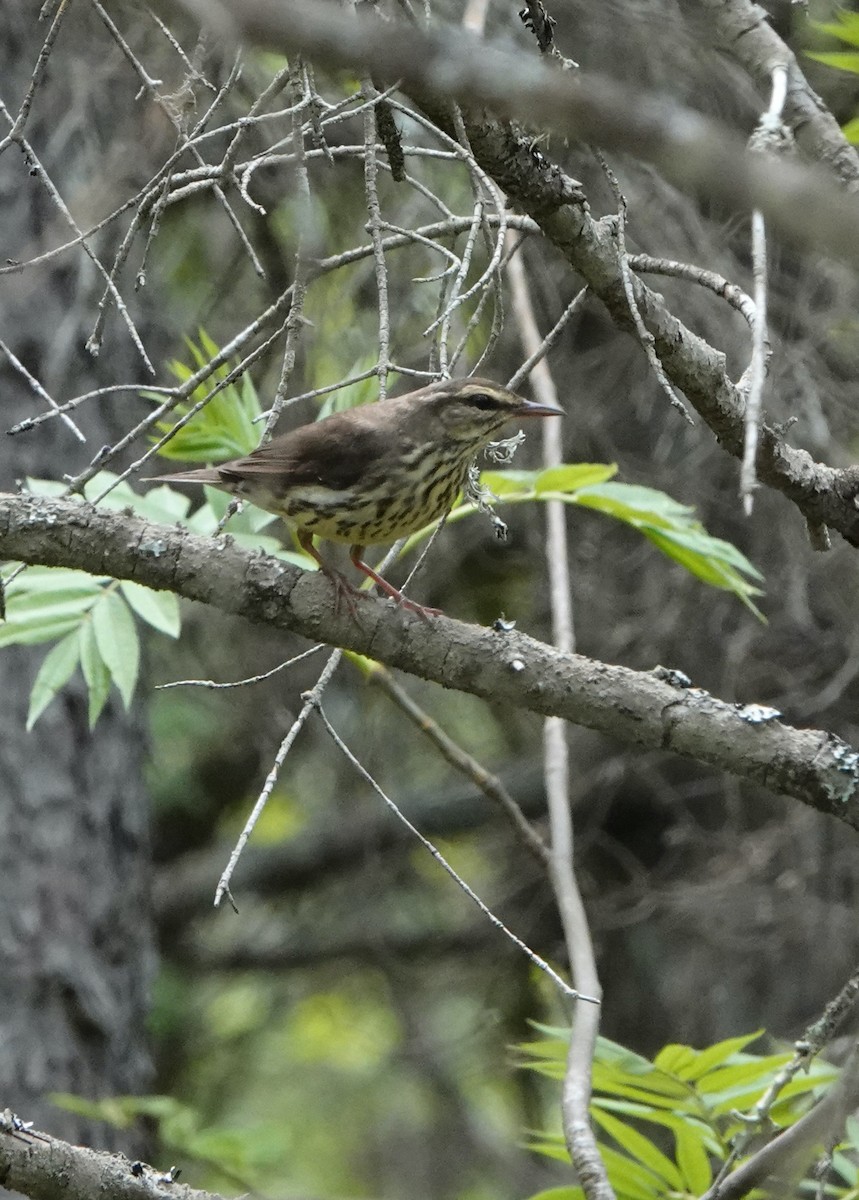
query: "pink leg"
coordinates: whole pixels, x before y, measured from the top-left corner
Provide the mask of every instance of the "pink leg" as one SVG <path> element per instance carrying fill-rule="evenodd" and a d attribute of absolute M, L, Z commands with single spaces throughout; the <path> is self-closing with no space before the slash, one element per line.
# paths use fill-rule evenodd
<path fill-rule="evenodd" d="M 335 594 L 335 601 L 334 605 L 335 613 L 339 614 L 343 604 L 354 620 L 358 621 L 356 598 L 358 594 L 356 590 L 343 575 L 329 566 L 314 545 L 312 535 L 305 531 L 298 531 L 297 536 L 300 545 L 319 565 L 321 570 L 332 584 Z"/>
<path fill-rule="evenodd" d="M 363 561 L 364 546 L 354 544 L 350 549 L 350 558 L 356 568 L 371 578 L 384 592 L 401 606 L 419 615 L 424 619 L 434 616 L 441 615 L 441 610 L 423 606 L 407 598 L 403 594 Z"/>

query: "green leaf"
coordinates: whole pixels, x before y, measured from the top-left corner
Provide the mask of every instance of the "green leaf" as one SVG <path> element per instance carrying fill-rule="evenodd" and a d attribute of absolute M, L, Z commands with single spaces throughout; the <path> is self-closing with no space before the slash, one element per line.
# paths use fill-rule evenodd
<path fill-rule="evenodd" d="M 859 74 L 859 53 L 847 52 L 807 52 L 808 57 L 823 64 L 854 74 Z"/>
<path fill-rule="evenodd" d="M 818 32 L 831 35 L 844 43 L 859 47 L 859 14 L 842 10 L 837 13 L 837 22 L 820 22 L 814 21 L 810 22 L 813 29 Z"/>
<path fill-rule="evenodd" d="M 102 589 L 94 582 L 92 586 L 80 587 L 53 588 L 44 592 L 13 592 L 7 603 L 7 619 L 18 619 L 25 621 L 38 614 L 40 619 L 52 619 L 56 617 L 83 613 L 97 601 Z"/>
<path fill-rule="evenodd" d="M 592 509 L 625 522 L 650 540 L 658 549 L 705 583 L 733 593 L 762 621 L 763 616 L 751 599 L 761 592 L 750 580 L 761 581 L 763 576 L 733 544 L 711 536 L 695 517 L 694 510 L 656 489 L 610 481 L 617 468 L 607 464 L 564 464 L 541 471 L 484 471 L 480 480 L 501 503 L 520 503 L 532 500 L 556 499 Z M 477 510 L 473 503 L 467 502 L 456 507 L 447 519 L 449 524 Z M 429 529 L 413 535 L 406 543 L 407 550 L 427 536 Z"/>
<path fill-rule="evenodd" d="M 67 635 L 52 648 L 46 656 L 37 674 L 31 693 L 26 728 L 30 730 L 58 691 L 68 682 L 77 667 L 80 655 L 77 630 Z"/>
<path fill-rule="evenodd" d="M 828 1078 L 816 1078 L 810 1079 L 797 1076 L 781 1089 L 778 1101 L 773 1107 L 771 1114 L 774 1120 L 790 1123 L 795 1119 L 798 1111 L 796 1105 L 789 1102 L 800 1100 L 805 1097 L 812 1097 L 825 1086 L 834 1082 L 838 1074 L 835 1068 L 829 1068 L 830 1074 Z M 729 1114 L 736 1109 L 741 1111 L 756 1103 L 769 1080 L 768 1075 L 765 1080 L 759 1078 L 747 1085 L 723 1090 L 716 1095 L 705 1097 L 713 1114 Z M 771 1075 L 778 1068 L 773 1068 Z"/>
<path fill-rule="evenodd" d="M 640 1103 L 612 1099 L 597 1096 L 592 1101 L 593 1107 L 617 1113 L 659 1125 L 674 1132 L 693 1127 L 702 1142 L 715 1157 L 722 1159 L 726 1154 L 723 1142 L 705 1120 L 694 1115 L 683 1107 L 680 1111 L 668 1111 Z"/>
<path fill-rule="evenodd" d="M 621 1149 L 639 1161 L 662 1179 L 670 1188 L 677 1189 L 681 1188 L 681 1177 L 680 1172 L 673 1162 L 656 1147 L 652 1141 L 629 1124 L 619 1120 L 604 1110 L 593 1108 L 592 1113 L 594 1118 L 604 1131 L 609 1134 Z"/>
<path fill-rule="evenodd" d="M 581 1188 L 572 1186 L 560 1186 L 541 1191 L 530 1197 L 529 1200 L 585 1200 L 585 1193 Z"/>
<path fill-rule="evenodd" d="M 121 581 L 120 588 L 125 599 L 136 614 L 154 628 L 174 638 L 178 637 L 181 627 L 181 620 L 178 600 L 175 594 L 167 591 L 156 592 L 151 589 L 131 581 Z"/>
<path fill-rule="evenodd" d="M 837 1172 L 839 1176 L 843 1179 L 845 1183 L 854 1188 L 859 1184 L 859 1168 L 843 1153 L 836 1152 L 832 1154 L 831 1169 Z"/>
<path fill-rule="evenodd" d="M 184 521 L 193 503 L 192 498 L 165 484 L 149 489 L 143 496 L 132 492 L 132 497 L 128 502 L 133 508 L 136 514 L 157 523 L 172 524 Z M 108 503 L 110 497 L 106 497 L 103 503 Z"/>
<path fill-rule="evenodd" d="M 645 1075 L 630 1075 L 597 1061 L 594 1065 L 594 1087 L 611 1095 L 624 1096 L 628 1099 L 635 1099 L 669 1108 L 685 1101 L 693 1094 L 689 1086 L 672 1076 L 660 1071 L 651 1065 L 650 1071 Z"/>
<path fill-rule="evenodd" d="M 537 497 L 549 492 L 573 493 L 611 479 L 618 471 L 617 464 L 583 463 L 576 464 L 564 464 L 539 471 L 535 483 Z"/>
<path fill-rule="evenodd" d="M 682 1073 L 691 1066 L 695 1059 L 695 1051 L 689 1046 L 678 1044 L 669 1044 L 661 1049 L 654 1060 L 654 1066 L 667 1073 L 682 1079 L 687 1077 Z"/>
<path fill-rule="evenodd" d="M 210 462 L 233 458 L 247 454 L 259 444 L 259 431 L 252 422 L 262 411 L 252 380 L 246 374 L 225 387 L 208 401 L 187 423 L 178 428 L 174 419 L 159 422 L 156 427 L 161 435 L 176 429 L 171 439 L 159 450 L 159 454 L 168 459 L 196 462 Z M 194 371 L 177 359 L 169 363 L 167 368 L 183 384 L 197 371 L 221 352 L 205 330 L 198 331 L 199 345 L 188 339 L 186 343 L 195 364 Z M 222 364 L 181 403 L 173 411 L 179 421 L 191 412 L 195 405 L 205 398 L 217 383 L 223 382 L 238 363 L 237 358 L 230 364 Z M 158 404 L 163 403 L 163 396 L 144 391 L 140 394 Z"/>
<path fill-rule="evenodd" d="M 513 469 L 502 471 L 489 470 L 480 472 L 480 482 L 487 487 L 499 499 L 505 499 L 516 496 L 524 498 L 536 498 L 536 482 L 539 472 Z"/>
<path fill-rule="evenodd" d="M 721 1097 L 736 1093 L 738 1088 L 747 1089 L 749 1085 L 757 1083 L 762 1087 L 766 1086 L 771 1075 L 792 1059 L 790 1055 L 778 1055 L 761 1057 L 743 1056 L 742 1060 L 723 1067 L 715 1068 L 698 1081 L 698 1091 L 706 1097 Z"/>
<path fill-rule="evenodd" d="M 633 525 L 647 524 L 654 527 L 675 528 L 689 522 L 694 516 L 694 509 L 682 504 L 663 492 L 643 486 L 612 482 L 606 482 L 581 490 L 576 498 L 576 503 L 612 515 Z"/>
<path fill-rule="evenodd" d="M 92 619 L 88 619 L 81 624 L 79 629 L 80 657 L 82 670 L 89 694 L 88 716 L 90 729 L 94 727 L 108 697 L 111 681 L 111 675 L 98 650 Z"/>
<path fill-rule="evenodd" d="M 633 1076 L 650 1075 L 654 1073 L 654 1064 L 647 1058 L 603 1036 L 599 1036 L 597 1040 L 597 1053 L 598 1061 L 603 1065 Z"/>
<path fill-rule="evenodd" d="M 231 517 L 228 528 L 232 535 L 241 532 L 256 533 L 279 520 L 276 515 L 259 508 L 248 501 L 243 501 L 239 511 Z M 214 532 L 219 522 L 223 520 L 229 507 L 233 502 L 233 497 L 213 487 L 204 486 L 203 490 L 207 503 L 208 512 L 206 516 L 209 524 L 205 532 Z M 195 513 L 193 517 L 197 518 L 199 514 Z"/>
<path fill-rule="evenodd" d="M 702 1195 L 709 1187 L 712 1180 L 712 1173 L 709 1159 L 701 1139 L 691 1126 L 678 1128 L 675 1135 L 676 1143 L 677 1161 L 687 1190 L 695 1195 Z"/>
<path fill-rule="evenodd" d="M 64 495 L 67 489 L 65 484 L 59 481 L 53 480 L 40 480 L 27 477 L 26 482 L 28 490 L 35 495 L 43 495 L 53 497 L 59 497 Z"/>
<path fill-rule="evenodd" d="M 0 647 L 15 644 L 29 645 L 56 639 L 73 630 L 100 596 L 101 589 L 98 581 L 82 572 L 58 570 L 37 569 L 25 572 L 9 586 L 6 607 L 6 619 L 0 626 Z"/>
<path fill-rule="evenodd" d="M 97 577 L 75 569 L 28 566 L 26 570 L 8 586 L 8 597 L 20 593 L 77 590 L 83 591 L 88 590 L 97 591 L 98 583 L 109 580 L 108 576 Z"/>
<path fill-rule="evenodd" d="M 728 1038 L 723 1042 L 717 1042 L 706 1049 L 695 1051 L 695 1059 L 679 1078 L 689 1081 L 702 1079 L 705 1074 L 727 1062 L 729 1058 L 743 1050 L 749 1045 L 763 1035 L 763 1030 L 756 1030 L 755 1033 L 746 1033 L 738 1038 Z"/>
<path fill-rule="evenodd" d="M 378 397 L 379 387 L 375 368 L 377 361 L 375 354 L 368 354 L 357 360 L 345 374 L 348 379 L 372 370 L 372 374 L 345 387 L 339 388 L 325 397 L 317 415 L 317 421 L 327 416 L 376 401 Z M 388 377 L 388 389 L 392 387 L 398 376 L 392 373 Z"/>
<path fill-rule="evenodd" d="M 7 621 L 0 626 L 0 648 L 12 644 L 31 645 L 54 640 L 74 630 L 80 624 L 79 617 L 71 617 L 59 618 L 42 623 L 20 624 L 13 624 Z"/>
<path fill-rule="evenodd" d="M 550 1134 L 544 1134 L 539 1137 L 528 1141 L 526 1145 L 529 1150 L 549 1158 L 569 1164 L 570 1158 L 564 1140 L 561 1136 L 554 1136 Z"/>
<path fill-rule="evenodd" d="M 97 647 L 102 660 L 108 669 L 122 696 L 126 709 L 130 704 L 136 683 L 139 665 L 139 642 L 134 622 L 127 605 L 117 591 L 110 591 L 93 610 L 93 626 Z"/>
<path fill-rule="evenodd" d="M 481 481 L 499 498 L 516 495 L 538 498 L 551 493 L 561 496 L 569 496 L 580 490 L 606 481 L 617 473 L 617 464 L 585 463 L 559 465 L 541 470 L 511 470 L 497 471 L 489 470 L 481 472 Z"/>
<path fill-rule="evenodd" d="M 665 1192 L 657 1177 L 644 1167 L 602 1143 L 599 1143 L 599 1150 L 611 1182 L 616 1191 L 623 1194 L 625 1200 L 664 1200 Z"/>

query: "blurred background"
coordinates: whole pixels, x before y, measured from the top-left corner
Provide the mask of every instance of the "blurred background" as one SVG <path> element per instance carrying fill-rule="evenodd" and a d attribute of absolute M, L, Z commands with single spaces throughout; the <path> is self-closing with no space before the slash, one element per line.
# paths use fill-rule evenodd
<path fill-rule="evenodd" d="M 189 1183 L 272 1195 L 509 1198 L 567 1179 L 566 1170 L 523 1149 L 529 1130 L 557 1125 L 555 1088 L 514 1066 L 514 1045 L 532 1036 L 531 1021 L 564 1023 L 556 996 L 391 817 L 313 719 L 303 728 L 231 884 L 240 912 L 211 909 L 215 886 L 279 744 L 324 663 L 324 652 L 254 686 L 223 691 L 152 686 L 180 679 L 234 680 L 264 672 L 306 648 L 306 643 L 188 604 L 180 640 L 146 636 L 141 685 L 128 712 L 115 690 L 91 732 L 84 681 L 76 677 L 27 732 L 28 695 L 46 647 L 6 647 L 0 660 L 0 890 L 5 968 L 0 974 L 0 1098 L 56 1135 L 185 1163 Z M 315 87 L 328 106 L 360 93 L 351 106 L 275 116 L 250 128 L 238 153 L 240 168 L 266 152 L 241 198 L 163 177 L 166 203 L 150 241 L 152 205 L 115 278 L 156 374 L 150 375 L 112 303 L 97 358 L 87 351 L 106 281 L 80 243 L 14 271 L 77 237 L 45 182 L 49 177 L 95 256 L 111 271 L 139 197 L 230 80 L 234 51 L 170 12 L 130 3 L 70 5 L 64 13 L 22 134 L 0 157 L 0 339 L 57 402 L 120 384 L 74 410 L 86 446 L 56 418 L 0 442 L 0 486 L 76 474 L 153 409 L 144 388 L 175 383 L 170 360 L 192 364 L 201 329 L 220 347 L 274 303 L 303 265 L 368 244 L 361 81 L 316 72 Z M 605 990 L 602 1033 L 648 1056 L 669 1041 L 700 1045 L 757 1029 L 792 1040 L 843 983 L 858 958 L 856 840 L 844 825 L 706 768 L 570 727 L 577 862 Z M 573 507 L 567 522 L 578 652 L 640 670 L 674 667 L 724 700 L 774 705 L 795 725 L 825 728 L 859 745 L 856 551 L 836 541 L 828 554 L 813 553 L 799 515 L 782 497 L 759 490 L 750 521 L 737 501 L 738 467 L 699 420 L 690 426 L 668 404 L 636 342 L 589 300 L 548 357 L 564 407 L 565 461 L 617 463 L 620 480 L 662 490 L 695 509 L 710 533 L 733 543 L 764 573 L 763 624 L 733 596 L 706 587 L 625 526 Z M 546 880 L 495 808 L 442 760 L 386 694 L 345 662 L 327 691 L 326 713 L 369 771 L 513 930 L 549 961 L 564 963 L 561 931 Z M 857 281 L 847 267 L 770 243 L 771 372 L 765 402 L 769 422 L 792 422 L 789 439 L 833 467 L 854 461 Z M 698 3 L 553 3 L 558 46 L 585 67 L 654 89 L 750 132 L 764 103 L 738 65 L 713 47 Z M 415 584 L 415 596 L 463 620 L 489 624 L 502 613 L 537 638 L 550 639 L 542 509 L 530 503 L 506 508 L 507 542 L 479 515 L 444 530 Z M 629 249 L 708 267 L 751 291 L 748 221 L 677 192 L 645 164 L 617 155 L 611 161 L 627 199 Z M 371 254 L 309 280 L 287 393 L 294 397 L 371 371 L 378 359 L 379 295 Z M 540 719 L 408 679 L 409 694 L 506 786 L 539 826 L 544 816 Z M 393 362 L 416 373 L 438 369 L 439 332 L 427 336 L 447 286 L 439 253 L 415 240 L 386 254 Z M 473 212 L 472 182 L 463 163 L 414 153 L 401 183 L 379 168 L 381 218 L 399 230 Z M 857 114 L 857 79 L 806 56 L 837 43 L 813 27 L 831 8 L 770 4 L 773 22 L 842 124 Z M 466 339 L 456 374 L 474 368 L 503 382 L 524 358 L 513 321 L 494 303 L 457 309 L 450 344 Z M 702 288 L 664 278 L 654 283 L 686 324 L 725 354 L 734 379 L 748 365 L 749 331 L 735 311 Z M 3 113 L 17 114 L 53 15 L 39 24 L 26 0 L 6 0 L 0 49 Z M 582 284 L 553 250 L 531 235 L 522 251 L 542 332 L 548 331 Z M 285 61 L 250 51 L 208 120 L 211 131 L 244 117 Z M 582 183 L 595 216 L 615 203 L 591 150 L 534 132 L 542 153 Z M 8 357 L 2 371 L 4 430 L 45 407 Z M 513 5 L 492 0 L 486 31 L 513 39 L 529 59 L 537 52 Z M 250 372 L 264 407 L 281 379 L 284 335 L 261 353 Z M 231 135 L 219 134 L 176 156 L 173 174 L 219 163 Z M 163 1099 L 109 1110 L 50 1102 L 53 1092 L 97 1101 L 130 1093 Z M 394 109 L 407 148 L 449 149 L 420 122 Z M 328 397 L 327 404 L 373 399 L 379 389 L 373 376 Z M 316 417 L 323 400 L 310 398 L 285 412 L 280 431 Z M 517 451 L 516 467 L 539 465 L 537 436 Z M 478 240 L 468 284 L 487 269 L 488 249 Z M 144 435 L 110 467 L 122 469 L 150 444 Z M 433 3 L 438 17 L 461 21 L 463 4 Z M 273 114 L 291 106 L 288 88 L 262 106 Z M 418 377 L 392 371 L 391 390 L 408 391 Z M 296 144 L 303 144 L 310 196 L 304 192 Z M 443 243 L 462 255 L 466 232 Z M 135 63 L 160 83 L 148 90 Z"/>

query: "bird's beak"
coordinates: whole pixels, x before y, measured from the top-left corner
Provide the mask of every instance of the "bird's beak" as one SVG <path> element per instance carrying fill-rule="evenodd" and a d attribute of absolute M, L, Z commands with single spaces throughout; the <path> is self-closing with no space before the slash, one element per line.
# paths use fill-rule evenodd
<path fill-rule="evenodd" d="M 537 417 L 560 416 L 565 415 L 564 410 L 553 405 L 541 404 L 522 398 L 519 406 L 515 413 L 513 414 L 514 418 L 523 417 Z"/>

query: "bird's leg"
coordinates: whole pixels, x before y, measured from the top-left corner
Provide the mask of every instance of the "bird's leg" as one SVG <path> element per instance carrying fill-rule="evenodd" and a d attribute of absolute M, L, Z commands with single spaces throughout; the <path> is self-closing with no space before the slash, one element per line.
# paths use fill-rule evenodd
<path fill-rule="evenodd" d="M 384 592 L 401 606 L 425 619 L 434 616 L 441 615 L 441 610 L 423 606 L 407 598 L 362 559 L 365 547 L 361 545 L 353 545 L 350 549 L 350 558 L 356 568 L 371 578 Z"/>
<path fill-rule="evenodd" d="M 339 614 L 342 605 L 345 605 L 350 615 L 354 620 L 358 621 L 356 597 L 358 593 L 351 583 L 339 572 L 329 566 L 314 545 L 312 533 L 306 531 L 296 531 L 298 541 L 301 548 L 313 558 L 318 563 L 321 570 L 330 581 L 334 590 L 335 596 L 334 608 L 335 614 Z"/>

